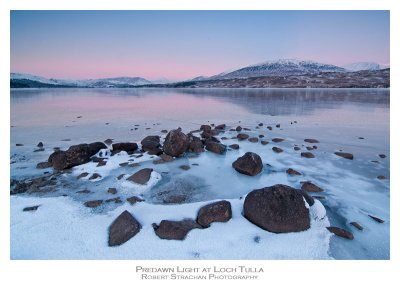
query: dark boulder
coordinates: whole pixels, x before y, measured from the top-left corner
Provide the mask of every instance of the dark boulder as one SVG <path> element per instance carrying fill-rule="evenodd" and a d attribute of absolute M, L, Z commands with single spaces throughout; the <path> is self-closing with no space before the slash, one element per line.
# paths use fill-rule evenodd
<path fill-rule="evenodd" d="M 151 135 L 153 136 L 148 136 L 144 138 L 141 142 L 142 148 L 143 151 L 147 151 L 150 154 L 158 155 L 162 153 L 162 151 L 160 141 L 160 137 L 155 135 Z"/>
<path fill-rule="evenodd" d="M 141 198 L 136 196 L 133 196 L 126 199 L 131 205 L 133 205 L 138 202 L 142 202 L 145 200 Z"/>
<path fill-rule="evenodd" d="M 304 142 L 311 143 L 319 143 L 319 141 L 318 140 L 309 138 L 310 139 L 304 139 Z"/>
<path fill-rule="evenodd" d="M 298 232 L 306 230 L 310 228 L 310 219 L 309 212 L 304 203 L 302 191 L 285 185 L 278 184 L 273 186 L 255 190 L 251 192 L 246 196 L 244 204 L 244 216 L 251 222 L 265 230 L 276 233 Z"/>
<path fill-rule="evenodd" d="M 310 152 L 301 152 L 301 157 L 308 158 L 315 158 L 314 154 Z"/>
<path fill-rule="evenodd" d="M 334 154 L 341 157 L 346 159 L 353 160 L 354 158 L 353 154 L 349 153 L 341 152 L 335 152 Z"/>
<path fill-rule="evenodd" d="M 210 125 L 201 125 L 200 130 L 203 131 L 208 131 L 208 132 L 212 130 L 210 129 L 212 129 Z"/>
<path fill-rule="evenodd" d="M 231 144 L 230 146 L 229 144 L 229 148 L 236 150 L 240 149 L 239 148 L 239 144 Z"/>
<path fill-rule="evenodd" d="M 216 222 L 226 222 L 230 220 L 232 216 L 232 211 L 230 202 L 223 200 L 221 201 L 215 202 L 204 206 L 200 208 L 200 209 L 197 216 L 197 223 L 203 227 L 208 227 L 211 223 Z"/>
<path fill-rule="evenodd" d="M 375 216 L 371 215 L 368 214 L 368 216 L 374 220 L 379 223 L 384 223 L 384 220 L 381 219 Z"/>
<path fill-rule="evenodd" d="M 225 124 L 221 124 L 214 127 L 216 128 L 214 129 L 219 130 L 225 130 L 226 125 Z"/>
<path fill-rule="evenodd" d="M 232 163 L 232 167 L 237 171 L 240 173 L 251 176 L 254 176 L 258 174 L 262 171 L 263 167 L 262 161 L 260 157 L 260 156 L 255 153 L 251 152 L 246 152 L 243 156 L 238 158 L 237 160 Z"/>
<path fill-rule="evenodd" d="M 238 132 L 242 131 L 242 127 L 241 126 L 237 126 L 235 130 Z"/>
<path fill-rule="evenodd" d="M 23 210 L 24 212 L 29 211 L 36 211 L 40 206 L 41 205 L 37 205 L 35 206 L 25 207 Z"/>
<path fill-rule="evenodd" d="M 271 139 L 271 140 L 276 143 L 282 142 L 286 139 L 280 138 L 275 138 Z"/>
<path fill-rule="evenodd" d="M 39 162 L 36 166 L 37 169 L 43 169 L 47 168 L 52 167 L 52 163 L 48 162 Z"/>
<path fill-rule="evenodd" d="M 129 177 L 127 180 L 135 183 L 143 185 L 147 183 L 149 180 L 151 176 L 151 174 L 153 170 L 152 168 L 145 168 L 138 171 Z"/>
<path fill-rule="evenodd" d="M 102 149 L 107 149 L 107 147 L 104 143 L 100 142 L 94 142 L 89 144 L 88 143 L 89 149 L 89 153 L 91 156 L 96 154 Z"/>
<path fill-rule="evenodd" d="M 177 157 L 180 156 L 185 153 L 189 145 L 189 139 L 187 135 L 182 132 L 181 133 L 181 129 L 174 129 L 176 130 L 171 130 L 167 135 L 164 142 L 163 147 L 165 153 L 173 157 Z"/>
<path fill-rule="evenodd" d="M 184 240 L 188 232 L 196 228 L 201 228 L 201 226 L 197 224 L 194 220 L 190 219 L 185 219 L 181 221 L 176 221 L 162 220 L 158 226 L 153 224 L 154 229 L 157 236 L 162 239 L 173 240 Z"/>
<path fill-rule="evenodd" d="M 314 192 L 312 193 L 322 192 L 323 190 L 323 189 L 316 185 L 312 183 L 307 181 L 308 182 L 303 182 L 301 189 L 307 192 Z"/>
<path fill-rule="evenodd" d="M 100 206 L 103 202 L 103 200 L 90 200 L 92 201 L 88 201 L 84 203 L 85 206 L 91 208 L 95 208 Z"/>
<path fill-rule="evenodd" d="M 137 220 L 126 210 L 119 215 L 109 227 L 109 233 L 108 246 L 117 246 L 122 244 L 126 242 L 137 234 L 140 230 L 141 226 Z"/>
<path fill-rule="evenodd" d="M 204 148 L 204 145 L 200 138 L 192 135 L 193 134 L 188 134 L 189 139 L 188 152 L 199 153 L 203 152 L 204 151 L 203 146 Z"/>
<path fill-rule="evenodd" d="M 244 133 L 240 133 L 237 135 L 237 139 L 241 141 L 244 140 L 248 139 L 249 137 L 249 135 Z"/>
<path fill-rule="evenodd" d="M 44 146 L 43 143 L 44 142 L 39 142 L 37 145 L 37 147 L 42 148 Z"/>
<path fill-rule="evenodd" d="M 116 194 L 117 193 L 117 189 L 115 188 L 108 188 L 107 192 L 111 194 Z"/>
<path fill-rule="evenodd" d="M 354 238 L 353 234 L 350 232 L 341 228 L 332 226 L 331 227 L 327 227 L 327 228 L 329 231 L 337 236 L 351 240 L 355 239 Z"/>
<path fill-rule="evenodd" d="M 301 173 L 291 168 L 290 168 L 286 170 L 286 173 L 290 175 L 301 175 Z"/>
<path fill-rule="evenodd" d="M 129 154 L 134 153 L 134 151 L 138 149 L 138 145 L 136 143 L 130 142 L 125 142 L 123 143 L 116 143 L 112 144 L 112 151 L 116 152 L 125 151 Z"/>
<path fill-rule="evenodd" d="M 48 160 L 52 165 L 54 169 L 58 170 L 62 170 L 68 167 L 66 153 L 67 152 L 59 150 L 61 151 L 56 151 L 50 155 Z"/>
<path fill-rule="evenodd" d="M 206 150 L 219 154 L 224 154 L 226 151 L 226 145 L 224 145 L 220 143 L 209 141 L 207 141 L 205 146 Z"/>
<path fill-rule="evenodd" d="M 354 226 L 356 228 L 361 231 L 363 230 L 363 227 L 357 222 L 350 222 L 350 225 Z"/>
<path fill-rule="evenodd" d="M 274 147 L 276 146 L 272 147 L 272 149 L 275 153 L 279 153 L 283 152 L 283 149 L 282 149 L 278 147 Z"/>
<path fill-rule="evenodd" d="M 253 143 L 257 143 L 259 139 L 256 137 L 250 137 L 252 138 L 248 138 L 248 141 Z"/>
<path fill-rule="evenodd" d="M 262 145 L 266 145 L 269 144 L 269 141 L 265 140 L 262 140 L 261 143 Z"/>

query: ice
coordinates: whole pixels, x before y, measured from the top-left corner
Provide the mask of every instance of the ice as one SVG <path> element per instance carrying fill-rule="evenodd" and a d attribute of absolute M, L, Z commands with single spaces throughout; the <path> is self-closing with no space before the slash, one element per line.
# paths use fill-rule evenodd
<path fill-rule="evenodd" d="M 187 252 L 178 253 L 176 258 L 192 259 L 221 258 L 281 258 L 390 259 L 390 160 L 387 91 L 351 90 L 188 90 L 172 91 L 142 90 L 67 90 L 37 90 L 24 93 L 20 90 L 16 98 L 11 97 L 11 143 L 10 174 L 12 179 L 22 179 L 53 174 L 52 168 L 36 169 L 36 163 L 46 161 L 55 146 L 65 150 L 71 145 L 100 141 L 110 138 L 115 142 L 138 142 L 148 135 L 166 136 L 160 130 L 181 128 L 185 133 L 199 128 L 201 124 L 227 124 L 226 132 L 218 136 L 225 145 L 240 144 L 240 150 L 229 150 L 224 156 L 208 152 L 187 155 L 159 165 L 152 163 L 159 158 L 145 153 L 140 157 L 122 152 L 111 156 L 105 149 L 100 157 L 107 159 L 107 166 L 97 167 L 97 162 L 92 162 L 76 167 L 59 177 L 59 185 L 55 192 L 25 194 L 11 198 L 12 232 L 12 258 L 32 258 L 55 257 L 83 259 L 95 255 L 96 243 L 104 243 L 104 247 L 95 258 L 138 258 L 133 254 L 105 247 L 107 227 L 123 209 L 129 209 L 145 226 L 139 235 L 130 242 L 143 251 L 142 258 L 150 257 L 150 248 L 157 247 L 173 251 L 173 245 L 188 245 L 184 243 L 153 240 L 153 230 L 149 225 L 164 218 L 178 219 L 186 217 L 194 218 L 200 205 L 215 200 L 226 199 L 232 202 L 234 217 L 228 224 L 214 224 L 207 230 L 194 230 L 186 237 L 192 244 L 184 248 Z M 319 197 L 310 209 L 312 229 L 301 234 L 275 235 L 262 231 L 241 217 L 241 199 L 252 190 L 280 183 L 300 189 L 302 181 L 310 181 L 323 188 L 323 192 L 309 195 Z M 264 166 L 263 173 L 253 177 L 240 174 L 232 168 L 232 162 L 248 151 L 261 155 Z M 238 125 L 252 129 L 244 132 L 252 137 L 263 134 L 270 143 L 265 145 L 232 139 L 238 133 L 228 131 Z M 153 168 L 152 178 L 146 186 L 135 185 L 125 180 L 141 168 Z M 280 252 L 272 248 L 297 236 L 300 244 L 308 238 L 313 242 L 310 249 L 296 247 Z M 329 219 L 330 225 L 341 227 L 352 232 L 355 238 L 352 242 L 329 234 L 324 227 Z M 84 208 L 83 203 L 89 200 L 108 199 L 119 197 L 125 202 L 121 204 L 108 203 L 95 210 Z M 317 158 L 307 159 L 300 156 L 300 152 L 307 152 L 305 138 L 319 139 L 318 149 L 311 151 Z M 65 225 L 65 233 L 45 229 L 53 226 L 53 221 L 41 215 L 54 215 L 58 211 L 69 217 L 65 220 L 54 217 L 54 221 Z M 220 248 L 209 249 L 205 237 L 220 239 L 211 229 L 216 229 L 225 235 Z M 136 194 L 147 200 L 131 208 L 125 199 Z M 168 205 L 174 195 L 186 195 L 183 204 Z M 334 155 L 338 151 L 354 153 L 354 160 L 348 160 Z M 41 204 L 37 212 L 23 213 L 21 207 Z M 301 172 L 301 176 L 290 176 L 285 172 L 289 167 Z M 43 141 L 45 152 L 34 152 L 39 141 Z M 361 232 L 349 224 L 357 221 L 365 228 Z M 53 104 L 42 117 L 43 97 L 46 104 Z M 51 244 L 48 252 L 38 244 L 44 241 Z M 377 216 L 386 222 L 379 224 L 367 215 Z M 273 146 L 281 147 L 284 152 L 277 154 L 271 150 Z M 101 174 L 102 179 L 88 180 L 93 173 Z M 75 178 L 82 172 L 88 172 L 89 176 L 79 179 Z M 285 138 L 279 143 L 270 142 L 273 137 Z M 31 246 L 28 240 L 30 233 L 36 240 Z M 107 190 L 115 187 L 118 193 L 111 195 Z M 263 254 L 258 257 L 252 250 L 261 249 Z M 147 250 L 138 241 L 149 242 Z M 243 243 L 237 251 L 235 239 Z M 387 180 L 377 180 L 378 175 L 385 175 Z M 181 165 L 191 166 L 187 171 L 180 169 Z M 57 243 L 66 247 L 65 251 L 56 247 Z M 166 253 L 158 253 L 160 258 L 168 258 Z M 294 145 L 298 145 L 302 150 L 293 151 Z M 75 228 L 67 230 L 68 221 Z M 273 126 L 272 132 L 266 129 L 267 125 Z M 380 153 L 386 154 L 387 158 L 379 158 Z M 261 122 L 265 123 L 263 127 L 255 128 Z M 119 166 L 127 161 L 129 166 Z M 40 251 L 34 252 L 34 244 Z M 282 128 L 274 127 L 279 122 Z"/>

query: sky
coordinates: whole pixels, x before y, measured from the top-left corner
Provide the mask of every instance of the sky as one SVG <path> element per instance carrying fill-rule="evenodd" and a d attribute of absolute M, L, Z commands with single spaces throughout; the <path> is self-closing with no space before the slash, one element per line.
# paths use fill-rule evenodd
<path fill-rule="evenodd" d="M 152 80 L 163 78 L 171 80 L 184 80 L 199 76 L 211 76 L 224 71 L 270 60 L 285 58 L 295 58 L 339 65 L 363 61 L 389 64 L 390 34 L 389 11 L 11 11 L 11 72 L 28 73 L 51 78 L 80 79 L 127 76 L 133 77 L 137 76 Z"/>

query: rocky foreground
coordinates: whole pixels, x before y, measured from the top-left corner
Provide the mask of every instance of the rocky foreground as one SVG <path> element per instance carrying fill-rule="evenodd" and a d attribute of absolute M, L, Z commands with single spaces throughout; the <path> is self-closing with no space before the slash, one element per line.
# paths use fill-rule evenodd
<path fill-rule="evenodd" d="M 71 168 L 88 163 L 95 163 L 97 167 L 105 166 L 112 156 L 122 152 L 136 157 L 146 153 L 159 158 L 153 161 L 154 165 L 172 162 L 188 154 L 200 154 L 205 151 L 220 155 L 226 154 L 228 150 L 238 150 L 241 142 L 260 143 L 261 146 L 270 143 L 261 135 L 257 137 L 251 137 L 244 132 L 251 130 L 240 126 L 233 128 L 227 128 L 224 123 L 216 126 L 202 125 L 200 129 L 186 134 L 179 128 L 168 132 L 163 143 L 160 136 L 152 135 L 146 137 L 138 144 L 133 142 L 115 143 L 109 139 L 102 142 L 75 145 L 64 151 L 57 149 L 49 156 L 47 161 L 37 164 L 37 169 L 53 168 L 54 172 L 50 177 L 41 177 L 25 180 L 11 180 L 11 194 L 32 193 L 38 192 L 43 193 L 57 190 L 57 177 L 62 174 L 71 174 Z M 263 230 L 274 233 L 285 233 L 307 231 L 310 227 L 312 218 L 311 209 L 320 213 L 316 218 L 323 219 L 327 217 L 322 205 L 318 200 L 319 196 L 310 196 L 309 193 L 319 193 L 325 191 L 320 186 L 307 181 L 302 183 L 301 188 L 295 188 L 285 185 L 279 184 L 254 190 L 248 193 L 243 193 L 245 197 L 243 204 L 242 213 L 245 219 Z M 195 219 L 169 220 L 154 221 L 152 225 L 154 232 L 160 239 L 175 240 L 184 240 L 189 232 L 194 229 L 206 229 L 213 223 L 225 223 L 230 221 L 232 217 L 232 210 L 231 203 L 226 200 L 220 200 L 202 206 L 198 211 Z M 143 226 L 139 221 L 140 217 L 135 216 L 131 211 L 125 210 L 108 226 L 108 246 L 113 247 L 118 246 L 135 237 L 141 230 Z M 232 167 L 225 170 L 234 170 L 239 173 L 253 178 L 262 173 L 265 164 L 259 155 L 253 152 L 247 152 L 232 163 Z M 119 176 L 118 180 L 122 179 L 126 182 L 138 186 L 147 186 L 154 177 L 154 168 L 143 168 L 128 176 Z M 112 198 L 105 200 L 88 200 L 83 204 L 89 208 L 96 208 L 105 203 L 122 203 L 126 202 L 132 205 L 144 201 L 140 196 L 134 195 L 124 201 L 119 197 Z M 318 140 L 308 138 L 303 141 L 308 144 L 307 151 L 299 153 L 304 158 L 316 158 L 312 152 L 317 149 Z M 351 232 L 342 228 L 331 226 L 326 229 L 336 235 L 350 240 L 354 238 Z M 226 137 L 217 138 L 228 130 L 239 143 L 226 146 L 222 142 Z M 87 172 L 83 172 L 77 178 L 86 178 L 91 181 L 99 180 L 103 177 L 96 172 L 91 175 Z M 284 151 L 278 145 L 284 138 L 274 138 L 270 141 L 277 145 L 272 147 L 272 151 L 278 154 Z M 351 160 L 355 159 L 352 153 L 345 152 L 331 152 L 339 157 Z M 286 174 L 301 177 L 302 173 L 292 168 L 288 168 Z M 32 205 L 23 209 L 23 211 L 36 212 L 41 205 Z M 185 197 L 176 196 L 172 203 L 178 204 L 184 201 Z M 363 230 L 362 225 L 355 221 L 350 224 L 357 230 Z M 385 222 L 377 217 L 370 215 L 373 220 L 379 223 Z M 118 165 L 136 167 L 134 163 L 122 163 Z M 117 188 L 109 188 L 108 193 L 116 194 Z M 294 152 L 300 151 L 300 147 L 294 145 Z M 190 167 L 181 166 L 181 170 L 189 170 Z M 42 148 L 44 144 L 38 143 L 38 151 Z M 267 130 L 272 130 L 272 126 L 267 126 Z M 264 126 L 261 122 L 258 127 Z"/>

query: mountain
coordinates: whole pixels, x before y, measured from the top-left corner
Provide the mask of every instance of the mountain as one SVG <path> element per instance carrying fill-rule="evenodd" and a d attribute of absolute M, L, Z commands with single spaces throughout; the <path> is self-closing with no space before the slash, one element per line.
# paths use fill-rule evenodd
<path fill-rule="evenodd" d="M 99 88 L 106 88 L 115 87 L 119 88 L 140 86 L 152 84 L 152 82 L 140 77 L 126 77 L 104 78 L 98 79 L 76 80 L 50 79 L 38 76 L 28 74 L 14 73 L 10 73 L 10 83 L 11 87 L 76 87 Z"/>
<path fill-rule="evenodd" d="M 254 77 L 269 76 L 286 76 L 293 75 L 316 74 L 326 72 L 345 72 L 345 69 L 337 66 L 328 64 L 324 64 L 312 61 L 307 61 L 292 59 L 280 59 L 275 61 L 269 61 L 241 68 L 230 72 L 226 72 L 210 77 L 209 80 L 225 79 L 244 78 Z"/>
<path fill-rule="evenodd" d="M 371 62 L 356 62 L 358 63 L 353 63 L 345 65 L 342 67 L 349 71 L 353 71 L 372 70 L 377 70 L 384 69 L 390 67 L 387 65 L 382 65 L 377 63 Z"/>

